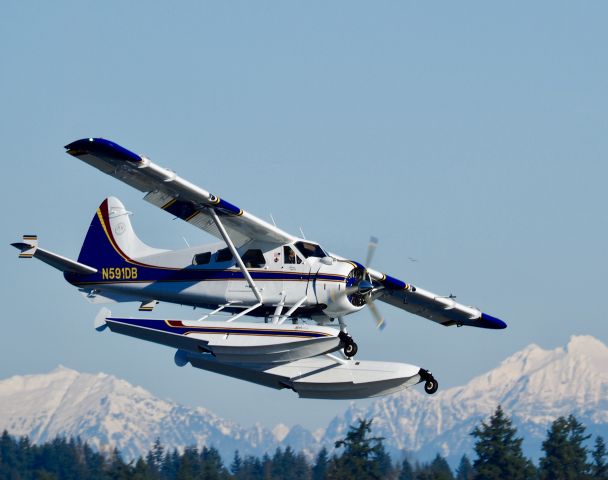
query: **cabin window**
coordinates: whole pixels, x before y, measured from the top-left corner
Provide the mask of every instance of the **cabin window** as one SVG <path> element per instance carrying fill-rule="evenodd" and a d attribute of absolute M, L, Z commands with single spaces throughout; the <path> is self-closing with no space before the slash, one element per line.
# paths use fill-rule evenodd
<path fill-rule="evenodd" d="M 233 257 L 231 252 L 229 248 L 225 248 L 218 251 L 216 255 L 216 262 L 224 262 L 232 260 Z"/>
<path fill-rule="evenodd" d="M 322 258 L 328 256 L 324 251 L 319 245 L 307 242 L 300 241 L 300 242 L 295 243 L 295 246 L 300 253 L 306 258 L 311 257 L 318 257 Z"/>
<path fill-rule="evenodd" d="M 242 257 L 243 262 L 247 268 L 259 268 L 265 266 L 266 262 L 263 254 L 260 249 L 248 249 Z"/>
<path fill-rule="evenodd" d="M 194 255 L 192 262 L 193 265 L 205 265 L 210 263 L 211 256 L 211 252 L 203 252 L 205 253 L 201 253 Z"/>
<path fill-rule="evenodd" d="M 289 246 L 285 246 L 283 247 L 284 253 L 284 264 L 298 264 L 302 263 L 302 261 L 296 254 L 293 249 Z"/>

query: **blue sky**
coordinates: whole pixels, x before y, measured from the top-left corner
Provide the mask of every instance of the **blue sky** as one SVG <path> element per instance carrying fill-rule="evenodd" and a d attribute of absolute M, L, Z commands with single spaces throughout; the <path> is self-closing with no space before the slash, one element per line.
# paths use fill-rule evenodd
<path fill-rule="evenodd" d="M 608 343 L 605 309 L 608 234 L 606 202 L 608 107 L 607 4 L 603 2 L 191 2 L 8 2 L 0 19 L 0 135 L 3 151 L 4 258 L 1 292 L 4 311 L 0 341 L 0 377 L 48 371 L 58 364 L 86 371 L 106 371 L 181 403 L 200 405 L 246 425 L 283 423 L 319 427 L 345 408 L 347 402 L 299 400 L 290 392 L 278 392 L 173 364 L 170 349 L 118 336 L 96 334 L 91 325 L 98 308 L 84 302 L 57 272 L 39 263 L 20 261 L 9 244 L 23 233 L 38 233 L 42 246 L 76 258 L 93 212 L 105 196 L 117 195 L 135 215 L 131 218 L 140 237 L 152 245 L 171 249 L 208 240 L 204 234 L 143 202 L 140 194 L 65 154 L 62 146 L 81 137 L 102 136 L 116 141 L 265 219 L 272 213 L 279 226 L 296 234 L 300 227 L 329 250 L 362 260 L 370 234 L 381 238 L 373 267 L 438 293 L 458 295 L 458 299 L 506 320 L 507 331 L 444 328 L 381 303 L 388 327 L 378 333 L 368 313 L 357 314 L 349 321 L 361 358 L 415 363 L 433 371 L 443 388 L 464 383 L 530 342 L 549 348 L 565 344 L 572 334 L 590 334 Z M 175 317 L 195 318 L 191 309 L 161 305 L 158 312 Z M 132 314 L 135 304 L 114 307 L 115 313 Z"/>

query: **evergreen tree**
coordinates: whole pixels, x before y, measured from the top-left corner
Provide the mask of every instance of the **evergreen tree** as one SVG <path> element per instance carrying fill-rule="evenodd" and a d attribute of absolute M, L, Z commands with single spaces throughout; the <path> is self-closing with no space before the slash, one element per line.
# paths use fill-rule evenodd
<path fill-rule="evenodd" d="M 414 480 L 414 470 L 412 466 L 408 460 L 404 459 L 401 465 L 400 473 L 398 479 L 399 480 Z"/>
<path fill-rule="evenodd" d="M 446 460 L 441 456 L 438 453 L 431 463 L 430 468 L 434 476 L 435 480 L 454 480 L 453 474 Z"/>
<path fill-rule="evenodd" d="M 290 478 L 293 472 L 295 457 L 290 446 L 288 446 L 283 452 L 280 447 L 276 449 L 275 453 L 272 459 L 271 475 L 273 480 L 284 480 Z"/>
<path fill-rule="evenodd" d="M 314 465 L 312 469 L 312 480 L 324 480 L 326 477 L 329 460 L 328 452 L 326 448 L 323 446 L 317 455 Z"/>
<path fill-rule="evenodd" d="M 431 469 L 429 464 L 424 464 L 416 463 L 414 470 L 414 480 L 435 480 L 433 471 Z"/>
<path fill-rule="evenodd" d="M 95 451 L 85 442 L 83 446 L 83 457 L 87 470 L 89 473 L 89 480 L 102 480 L 106 478 L 105 473 L 105 468 L 106 460 L 103 455 Z"/>
<path fill-rule="evenodd" d="M 328 478 L 337 480 L 346 479 L 379 479 L 383 478 L 382 470 L 384 457 L 388 455 L 384 450 L 382 442 L 383 438 L 377 437 L 370 437 L 371 427 L 371 420 L 360 420 L 358 425 L 350 427 L 344 439 L 340 440 L 335 443 L 335 448 L 345 448 L 341 456 L 332 458 L 328 472 Z"/>
<path fill-rule="evenodd" d="M 589 469 L 587 462 L 587 449 L 583 444 L 591 435 L 585 435 L 585 427 L 571 414 L 568 418 L 560 417 L 553 422 L 542 445 L 545 455 L 540 460 L 540 478 L 544 480 L 563 480 L 578 479 L 584 476 Z"/>
<path fill-rule="evenodd" d="M 146 457 L 146 462 L 149 470 L 152 475 L 156 478 L 160 473 L 161 467 L 163 462 L 164 454 L 164 449 L 161 443 L 159 438 L 157 437 L 154 443 L 152 449 L 148 453 Z"/>
<path fill-rule="evenodd" d="M 271 479 L 272 477 L 271 473 L 272 469 L 272 461 L 268 455 L 269 454 L 265 453 L 262 458 L 262 478 L 266 480 L 267 479 Z"/>
<path fill-rule="evenodd" d="M 119 451 L 115 446 L 112 452 L 110 459 L 108 471 L 108 476 L 114 480 L 127 480 L 130 478 L 131 474 L 130 468 L 125 464 Z M 59 478 L 64 478 L 63 476 Z"/>
<path fill-rule="evenodd" d="M 219 480 L 228 478 L 228 473 L 224 466 L 221 456 L 218 451 L 218 450 L 213 447 L 209 448 L 203 447 L 200 455 L 202 468 L 202 478 L 209 480 Z"/>
<path fill-rule="evenodd" d="M 233 475 L 237 476 L 240 471 L 242 467 L 242 460 L 241 458 L 238 450 L 236 450 L 234 455 L 233 460 L 230 466 L 230 470 Z"/>
<path fill-rule="evenodd" d="M 446 460 L 438 454 L 437 454 L 433 461 L 427 464 L 422 464 L 424 465 L 417 464 L 414 470 L 413 478 L 416 480 L 454 480 L 453 474 Z"/>
<path fill-rule="evenodd" d="M 299 480 L 311 480 L 312 476 L 311 466 L 309 464 L 304 454 L 301 452 L 296 454 L 294 463 L 293 474 L 291 478 Z"/>
<path fill-rule="evenodd" d="M 164 455 L 163 462 L 161 468 L 161 478 L 169 480 L 172 480 L 176 478 L 177 472 L 179 467 L 180 461 L 178 452 L 174 449 L 170 454 L 167 450 Z"/>
<path fill-rule="evenodd" d="M 591 467 L 591 474 L 592 478 L 597 479 L 608 479 L 608 455 L 603 437 L 597 436 L 595 440 L 595 444 L 592 453 L 593 463 Z"/>
<path fill-rule="evenodd" d="M 381 478 L 385 479 L 391 477 L 394 469 L 390 455 L 387 453 L 383 443 L 380 442 L 376 451 L 373 455 L 372 460 L 376 465 Z"/>
<path fill-rule="evenodd" d="M 465 453 L 461 459 L 458 467 L 456 471 L 456 480 L 473 480 L 474 476 L 474 469 Z"/>
<path fill-rule="evenodd" d="M 176 480 L 190 480 L 200 476 L 201 472 L 198 449 L 195 447 L 187 447 L 181 455 L 177 471 Z"/>
<path fill-rule="evenodd" d="M 133 473 L 131 478 L 134 480 L 149 480 L 158 478 L 157 474 L 153 471 L 151 466 L 147 462 L 147 461 L 140 457 L 136 462 L 133 469 Z"/>
<path fill-rule="evenodd" d="M 475 427 L 471 435 L 477 440 L 474 447 L 477 457 L 474 462 L 475 475 L 476 480 L 500 480 L 504 479 L 521 480 L 532 478 L 535 474 L 535 469 L 531 462 L 523 456 L 521 445 L 523 440 L 516 437 L 516 428 L 512 426 L 512 420 L 505 415 L 500 404 L 488 423 L 482 421 L 480 426 Z"/>

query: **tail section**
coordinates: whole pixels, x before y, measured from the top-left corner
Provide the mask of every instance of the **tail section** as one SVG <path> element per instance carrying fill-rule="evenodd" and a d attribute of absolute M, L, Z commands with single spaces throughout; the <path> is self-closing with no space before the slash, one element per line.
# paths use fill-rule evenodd
<path fill-rule="evenodd" d="M 23 235 L 22 241 L 10 244 L 20 250 L 19 258 L 36 258 L 63 272 L 84 275 L 91 275 L 97 273 L 97 269 L 62 256 L 53 252 L 38 247 L 38 237 L 35 235 Z"/>
<path fill-rule="evenodd" d="M 136 235 L 132 227 L 129 217 L 130 213 L 126 210 L 123 204 L 116 197 L 108 197 L 101 204 L 91 222 L 78 258 L 78 262 L 96 267 L 105 266 L 120 266 L 127 263 L 132 259 L 139 258 L 163 252 L 163 250 L 155 249 L 143 243 Z"/>

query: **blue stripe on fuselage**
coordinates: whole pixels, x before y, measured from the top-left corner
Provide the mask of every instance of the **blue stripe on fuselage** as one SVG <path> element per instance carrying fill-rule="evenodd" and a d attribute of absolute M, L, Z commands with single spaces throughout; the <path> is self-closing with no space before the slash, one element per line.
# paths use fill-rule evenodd
<path fill-rule="evenodd" d="M 194 267 L 187 267 L 183 269 L 173 269 L 146 267 L 137 264 L 126 268 L 136 269 L 132 275 L 130 271 L 128 277 L 124 275 L 124 267 L 100 267 L 97 273 L 90 275 L 84 275 L 66 272 L 66 279 L 73 284 L 147 282 L 189 282 L 212 281 L 246 280 L 241 270 L 220 270 L 202 269 Z M 255 281 L 309 281 L 310 277 L 308 274 L 249 270 L 250 274 Z M 316 281 L 343 282 L 346 277 L 340 276 L 318 274 L 314 277 Z M 107 272 L 112 269 L 121 271 L 119 279 L 113 270 L 110 277 Z"/>

